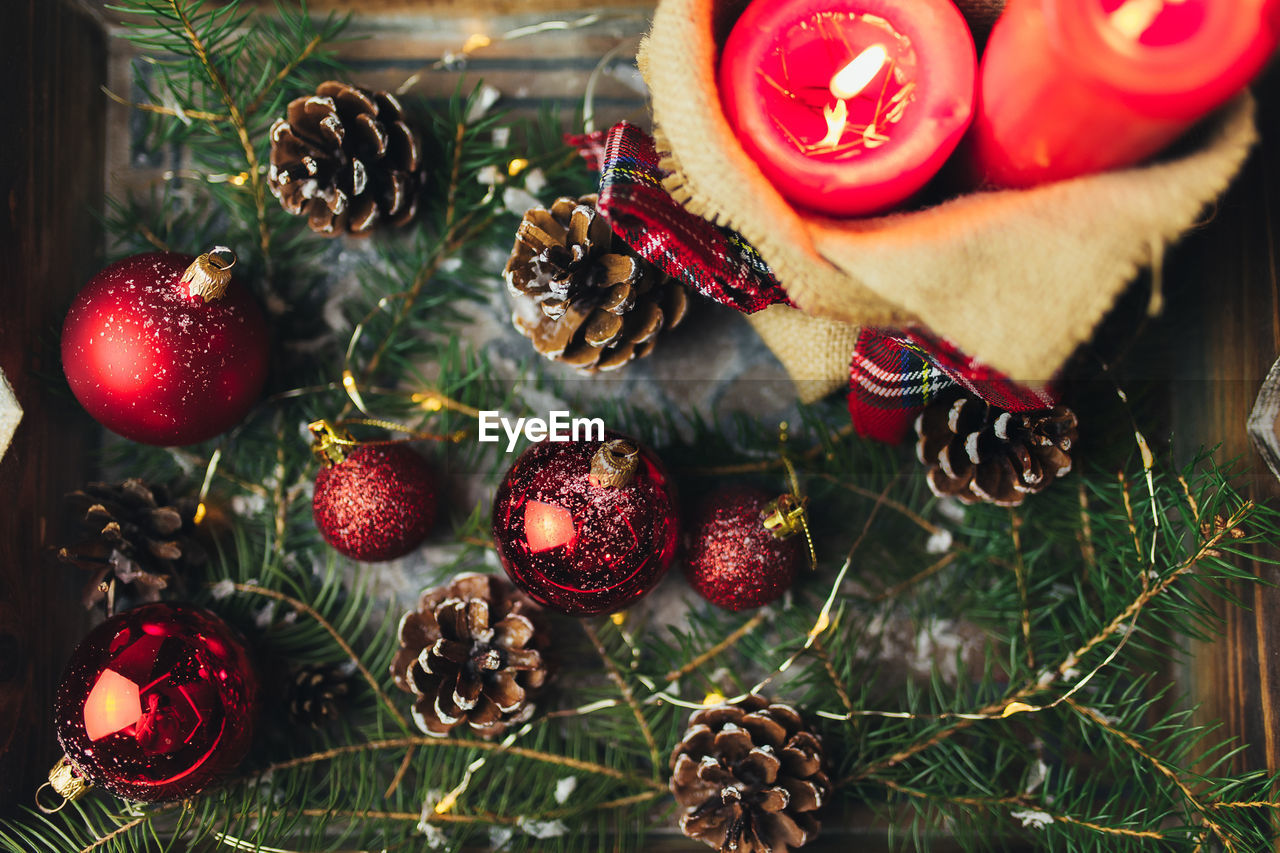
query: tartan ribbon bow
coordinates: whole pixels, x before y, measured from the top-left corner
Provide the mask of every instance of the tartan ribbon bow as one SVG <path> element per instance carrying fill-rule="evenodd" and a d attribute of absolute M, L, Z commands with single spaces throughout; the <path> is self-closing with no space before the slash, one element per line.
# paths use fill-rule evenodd
<path fill-rule="evenodd" d="M 600 175 L 597 209 L 611 223 L 614 233 L 642 257 L 710 299 L 744 313 L 753 313 L 772 304 L 790 304 L 783 288 L 755 249 L 735 231 L 718 227 L 686 210 L 668 194 L 662 182 L 670 173 L 659 168 L 659 158 L 652 137 L 634 125 L 623 121 L 611 128 L 601 143 L 602 133 L 568 137 L 569 143 L 577 147 L 589 167 L 599 167 Z"/>
<path fill-rule="evenodd" d="M 949 341 L 917 327 L 899 330 L 865 328 L 858 335 L 850 367 L 850 390 L 848 405 L 852 422 L 859 435 L 894 444 L 902 440 L 926 405 L 947 389 L 959 385 L 991 405 L 1012 412 L 1029 411 L 1051 407 L 1057 402 L 1058 392 L 1051 386 L 1041 389 L 1019 384 L 978 360 L 964 354 Z"/>

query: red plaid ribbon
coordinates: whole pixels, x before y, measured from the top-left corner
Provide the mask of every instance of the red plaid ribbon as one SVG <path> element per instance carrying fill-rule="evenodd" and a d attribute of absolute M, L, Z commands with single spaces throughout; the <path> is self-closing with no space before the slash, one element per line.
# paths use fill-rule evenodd
<path fill-rule="evenodd" d="M 902 330 L 864 329 L 860 332 L 852 358 L 848 404 L 853 425 L 860 435 L 895 444 L 904 438 L 921 410 L 941 392 L 958 384 L 993 406 L 1012 412 L 1029 411 L 1051 407 L 1057 402 L 1056 388 L 1034 389 L 1017 383 L 979 361 L 964 354 L 948 341 L 918 327 Z"/>
<path fill-rule="evenodd" d="M 577 150 L 589 170 L 599 172 L 604 159 L 606 134 L 603 130 L 584 134 L 564 134 L 564 142 Z"/>
<path fill-rule="evenodd" d="M 711 299 L 745 313 L 753 313 L 771 304 L 790 304 L 784 291 L 758 253 L 738 233 L 716 226 L 684 209 L 666 191 L 661 182 L 668 173 L 660 169 L 652 137 L 635 126 L 623 121 L 610 130 L 604 147 L 597 208 L 610 221 L 615 234 L 633 248 L 639 255 Z M 590 163 L 593 157 L 588 136 L 582 156 Z"/>

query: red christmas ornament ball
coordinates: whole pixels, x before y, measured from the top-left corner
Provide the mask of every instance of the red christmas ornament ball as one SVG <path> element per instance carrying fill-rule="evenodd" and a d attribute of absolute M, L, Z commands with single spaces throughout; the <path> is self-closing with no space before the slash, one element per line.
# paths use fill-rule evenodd
<path fill-rule="evenodd" d="M 338 551 L 356 560 L 374 562 L 394 559 L 412 551 L 425 539 L 434 523 L 437 503 L 437 486 L 434 472 L 422 456 L 403 444 L 367 444 L 349 451 L 341 461 L 321 468 L 316 478 L 313 499 L 313 513 L 316 524 L 325 540 Z"/>
<path fill-rule="evenodd" d="M 92 782 L 126 799 L 151 802 L 184 799 L 225 777 L 238 765 L 250 747 L 259 698 L 259 681 L 239 636 L 214 613 L 191 605 L 153 603 L 118 614 L 91 631 L 73 653 L 55 697 L 55 721 L 59 742 L 72 766 Z"/>
<path fill-rule="evenodd" d="M 228 251 L 219 249 L 198 259 L 179 253 L 146 253 L 127 258 L 102 269 L 77 296 L 63 324 L 61 348 L 63 367 L 73 394 L 89 414 L 110 430 L 137 442 L 165 446 L 191 444 L 217 436 L 239 422 L 261 395 L 268 367 L 268 330 L 261 311 L 246 288 L 229 276 Z"/>
<path fill-rule="evenodd" d="M 502 565 L 513 582 L 542 605 L 573 615 L 586 615 L 616 611 L 630 605 L 656 584 L 673 561 L 678 539 L 678 518 L 673 485 L 656 455 L 637 441 L 609 432 L 603 441 L 543 441 L 527 449 L 503 478 L 493 505 L 493 536 Z"/>
<path fill-rule="evenodd" d="M 777 599 L 791 586 L 803 558 L 803 547 L 799 536 L 779 540 L 763 523 L 764 515 L 773 498 L 760 490 L 746 487 L 730 487 L 715 493 L 704 502 L 690 531 L 686 557 L 685 575 L 692 587 L 702 596 L 718 606 L 735 611 L 758 607 Z"/>

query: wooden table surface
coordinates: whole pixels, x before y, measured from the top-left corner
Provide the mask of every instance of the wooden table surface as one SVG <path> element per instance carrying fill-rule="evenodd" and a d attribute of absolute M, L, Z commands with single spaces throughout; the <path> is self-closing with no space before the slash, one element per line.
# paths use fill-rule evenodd
<path fill-rule="evenodd" d="M 62 514 L 62 494 L 80 485 L 90 470 L 94 431 L 78 408 L 38 374 L 58 371 L 55 346 L 58 325 L 72 296 L 100 263 L 100 239 L 92 211 L 100 209 L 103 170 L 104 102 L 98 85 L 107 78 L 105 42 L 98 21 L 68 0 L 6 0 L 6 25 L 0 29 L 0 65 L 9 83 L 8 132 L 0 134 L 0 189 L 5 203 L 0 231 L 0 290 L 7 304 L 0 314 L 0 362 L 26 412 L 12 447 L 0 464 L 0 627 L 0 810 L 26 802 L 56 755 L 49 708 L 63 661 L 81 633 L 84 617 L 76 602 L 77 577 L 50 558 L 49 545 L 65 542 L 71 530 Z M 1273 70 L 1260 88 L 1262 145 L 1211 218 L 1169 254 L 1166 269 L 1167 314 L 1144 333 L 1162 337 L 1167 356 L 1157 380 L 1169 382 L 1175 442 L 1183 450 L 1220 441 L 1225 455 L 1238 456 L 1254 469 L 1247 487 L 1259 500 L 1280 497 L 1280 487 L 1248 443 L 1244 424 L 1261 380 L 1280 351 L 1280 297 L 1276 279 L 1280 169 L 1280 74 Z M 1280 769 L 1280 569 L 1258 563 L 1258 573 L 1277 586 L 1252 586 L 1241 591 L 1251 610 L 1226 609 L 1221 641 L 1196 648 L 1185 679 L 1206 720 L 1218 719 L 1247 746 L 1237 759 L 1239 767 Z M 312 5 L 375 11 L 420 4 L 402 0 L 327 0 Z M 501 11 L 539 11 L 531 5 L 495 0 Z"/>
<path fill-rule="evenodd" d="M 1246 478 L 1250 497 L 1274 502 L 1280 495 L 1280 485 L 1250 444 L 1245 425 L 1261 382 L 1280 353 L 1280 290 L 1277 285 L 1277 251 L 1280 235 L 1280 69 L 1274 65 L 1257 89 L 1262 142 L 1208 222 L 1168 255 L 1169 317 L 1150 330 L 1167 338 L 1162 345 L 1171 353 L 1169 378 L 1176 446 L 1185 454 L 1199 445 L 1221 443 L 1221 457 L 1237 458 L 1250 469 Z M 1247 746 L 1237 760 L 1238 767 L 1280 769 L 1280 568 L 1255 561 L 1254 568 L 1269 585 L 1256 584 L 1237 590 L 1251 609 L 1223 608 L 1225 634 L 1219 642 L 1195 647 L 1189 682 L 1194 699 L 1202 704 L 1202 721 L 1224 720 L 1225 733 L 1239 738 Z"/>
<path fill-rule="evenodd" d="M 76 579 L 50 558 L 49 547 L 58 543 L 63 494 L 83 483 L 95 434 L 90 421 L 69 397 L 53 393 L 43 374 L 60 374 L 56 345 L 61 319 L 75 293 L 100 264 L 100 235 L 95 213 L 102 205 L 103 99 L 98 88 L 105 75 L 105 41 L 96 21 L 65 4 L 46 0 L 6 0 L 4 25 L 0 27 L 0 70 L 14 96 L 7 99 L 0 142 L 0 294 L 0 364 L 26 413 L 0 466 L 0 731 L 0 804 L 27 803 L 57 755 L 49 704 L 66 658 L 82 634 L 86 616 L 76 599 Z"/>

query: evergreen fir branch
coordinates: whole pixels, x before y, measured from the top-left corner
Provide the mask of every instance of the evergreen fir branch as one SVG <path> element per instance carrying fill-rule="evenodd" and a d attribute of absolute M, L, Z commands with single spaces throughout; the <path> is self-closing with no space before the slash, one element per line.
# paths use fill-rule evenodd
<path fill-rule="evenodd" d="M 665 679 L 667 683 L 675 682 L 699 669 L 733 647 L 737 642 L 760 626 L 767 616 L 769 611 L 762 609 L 714 645 L 694 657 L 678 669 L 673 669 L 666 674 Z"/>
<path fill-rule="evenodd" d="M 146 103 L 135 103 L 103 86 L 101 91 L 111 100 L 121 105 L 143 112 L 148 112 L 179 119 L 193 119 L 210 123 L 225 122 L 230 120 L 230 115 L 207 112 L 199 110 L 183 110 L 158 104 Z"/>
<path fill-rule="evenodd" d="M 251 116 L 257 114 L 272 93 L 279 87 L 332 36 L 322 32 L 316 32 L 302 48 L 291 56 L 254 97 L 245 109 L 245 114 Z M 331 17 L 329 27 L 325 28 L 335 32 L 338 27 Z M 292 46 L 285 42 L 284 47 L 287 49 Z"/>
<path fill-rule="evenodd" d="M 581 624 L 584 632 L 597 652 L 611 680 L 617 688 L 623 700 L 630 709 L 649 750 L 651 771 L 656 779 L 662 763 L 657 745 L 644 713 L 618 667 L 602 644 L 595 630 L 589 621 L 583 620 Z"/>
<path fill-rule="evenodd" d="M 1122 629 L 1131 630 L 1138 616 L 1151 601 L 1169 589 L 1175 581 L 1200 564 L 1228 535 L 1227 530 L 1235 528 L 1253 513 L 1254 505 L 1250 502 L 1243 502 L 1228 519 L 1226 527 L 1200 542 L 1196 551 L 1154 584 L 1144 583 L 1142 592 L 1104 627 L 1047 671 L 1049 678 L 1040 676 L 1027 681 L 1017 690 L 972 712 L 972 718 L 959 719 L 885 758 L 865 767 L 849 778 L 842 780 L 842 784 L 852 783 L 899 763 L 939 744 L 968 728 L 980 720 L 1002 718 L 1010 714 L 1040 710 L 1026 705 L 1027 701 L 1045 690 L 1079 664 L 1096 648 L 1114 637 Z M 1069 694 L 1052 703 L 1071 700 Z"/>
<path fill-rule="evenodd" d="M 233 588 L 240 593 L 261 596 L 287 604 L 297 612 L 315 620 L 329 635 L 355 665 L 362 676 L 378 698 L 405 731 L 411 730 L 408 721 L 388 695 L 382 690 L 376 678 L 370 673 L 354 650 L 341 633 L 332 625 L 314 608 L 304 602 L 283 593 L 254 584 L 236 583 Z"/>
<path fill-rule="evenodd" d="M 498 751 L 515 758 L 522 758 L 601 776 L 656 791 L 666 791 L 665 785 L 642 776 L 617 769 L 613 767 L 576 758 L 522 747 L 508 746 L 493 741 L 473 740 L 445 737 L 410 736 L 347 745 L 304 756 L 284 760 L 267 766 L 262 772 L 271 773 L 322 762 L 327 762 L 347 754 L 383 750 L 396 750 L 412 747 L 435 748 L 453 748 L 465 750 Z"/>
<path fill-rule="evenodd" d="M 1110 826 L 1063 814 L 1052 813 L 1041 808 L 1024 795 L 1014 795 L 1002 797 L 979 797 L 930 793 L 906 786 L 890 779 L 876 779 L 889 790 L 915 798 L 932 802 L 942 802 L 953 805 L 968 806 L 986 811 L 996 809 L 1022 809 L 1030 820 L 1067 823 L 1097 832 L 1101 834 L 1146 839 L 1163 840 L 1167 837 L 1161 832 L 1151 830 L 1140 830 L 1124 827 Z"/>
<path fill-rule="evenodd" d="M 1099 712 L 1068 698 L 1066 703 L 1070 708 L 1122 742 L 1145 760 L 1159 773 L 1167 778 L 1186 799 L 1208 831 L 1212 833 L 1229 853 L 1238 849 L 1235 842 L 1211 815 L 1209 807 L 1202 803 L 1196 795 L 1176 771 L 1147 750 L 1134 736 L 1121 731 L 1114 726 Z"/>
<path fill-rule="evenodd" d="M 226 33 L 243 25 L 244 16 L 238 15 L 238 3 L 234 3 L 222 10 L 223 20 L 219 23 L 217 11 L 208 14 L 203 21 L 207 28 L 203 35 L 197 31 L 196 23 L 183 0 L 168 0 L 169 9 L 192 53 L 203 68 L 226 111 L 227 116 L 242 149 L 258 223 L 259 248 L 264 258 L 270 254 L 270 233 L 266 219 L 265 189 L 257 151 L 251 138 L 246 118 L 235 97 L 224 73 L 213 61 L 212 52 L 218 49 L 226 37 Z"/>
<path fill-rule="evenodd" d="M 360 385 L 373 384 L 383 360 L 402 326 L 414 310 L 425 287 L 434 280 L 444 262 L 475 241 L 489 226 L 495 216 L 492 200 L 469 204 L 465 213 L 459 214 L 460 204 L 465 195 L 464 182 L 473 182 L 476 166 L 472 149 L 478 146 L 478 136 L 492 129 L 493 121 L 469 122 L 467 117 L 475 108 L 478 90 L 465 100 L 455 98 L 451 106 L 452 130 L 443 140 L 447 156 L 447 179 L 444 189 L 445 207 L 438 237 L 411 280 L 411 284 L 399 297 L 388 326 L 362 367 Z"/>

